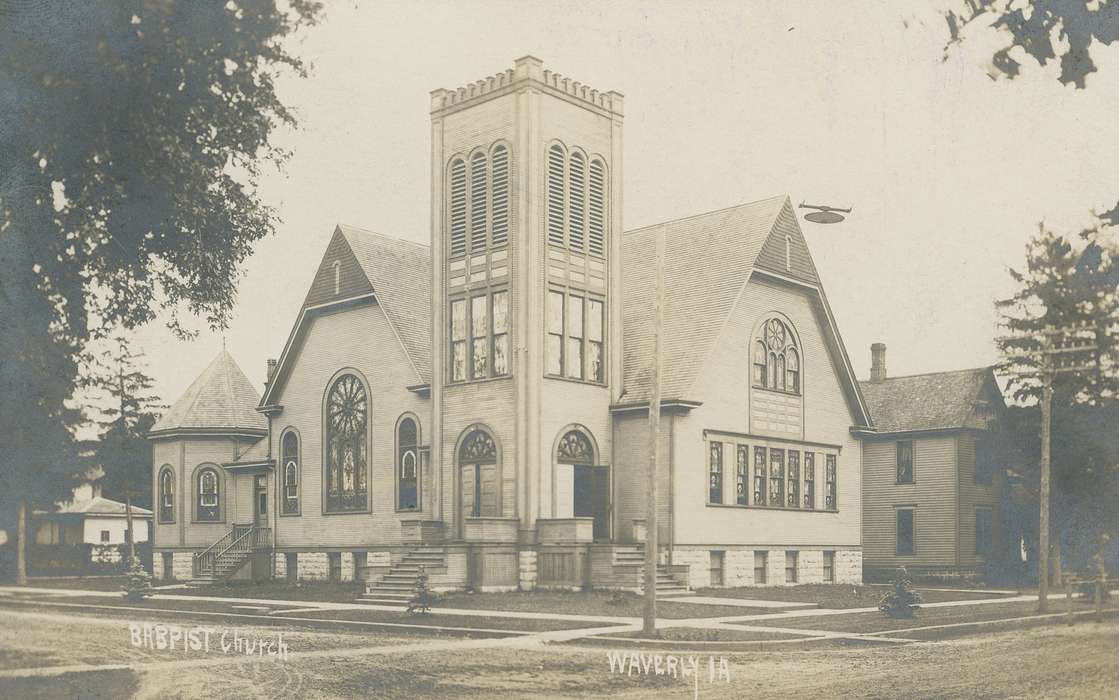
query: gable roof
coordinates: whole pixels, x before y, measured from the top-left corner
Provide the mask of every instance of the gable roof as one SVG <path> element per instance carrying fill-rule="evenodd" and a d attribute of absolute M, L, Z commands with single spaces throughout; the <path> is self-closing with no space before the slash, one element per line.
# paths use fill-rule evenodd
<path fill-rule="evenodd" d="M 68 514 L 126 516 L 126 504 L 99 496 L 88 500 L 69 504 L 61 507 L 57 512 Z M 152 511 L 132 504 L 132 516 L 152 516 Z"/>
<path fill-rule="evenodd" d="M 623 302 L 624 404 L 647 402 L 652 392 L 653 327 L 656 292 L 655 248 L 658 235 L 664 233 L 664 302 L 662 337 L 663 363 L 662 398 L 686 400 L 704 364 L 755 268 L 805 283 L 815 291 L 827 338 L 834 345 L 856 415 L 861 422 L 869 423 L 853 371 L 835 325 L 815 267 L 788 197 L 783 195 L 627 232 L 623 239 Z M 789 249 L 789 266 L 785 265 L 786 245 Z"/>
<path fill-rule="evenodd" d="M 371 293 L 381 308 L 415 372 L 412 383 L 425 384 L 431 381 L 430 321 L 431 317 L 431 264 L 430 251 L 427 245 L 388 236 L 352 226 L 339 224 L 335 229 L 297 320 L 290 334 L 273 375 L 259 403 L 263 406 L 271 405 L 274 391 L 284 383 L 293 351 L 302 341 L 308 317 L 317 312 L 318 307 L 351 300 Z M 339 292 L 335 294 L 333 264 L 339 262 Z"/>
<path fill-rule="evenodd" d="M 664 231 L 664 297 L 662 340 L 662 376 L 661 395 L 665 398 L 685 398 L 736 299 L 749 276 L 754 263 L 788 198 L 781 196 L 631 231 L 623 236 L 623 338 L 625 403 L 647 401 L 652 393 L 653 332 L 656 297 L 656 271 L 654 263 L 657 237 Z"/>
<path fill-rule="evenodd" d="M 871 413 L 876 432 L 887 433 L 959 429 L 973 426 L 976 407 L 988 382 L 995 382 L 995 393 L 1000 397 L 992 367 L 979 368 L 887 378 L 879 382 L 862 380 L 860 386 Z"/>
<path fill-rule="evenodd" d="M 224 347 L 215 358 L 165 414 L 155 423 L 149 432 L 149 436 L 155 437 L 175 431 L 219 430 L 244 432 L 263 435 L 267 430 L 267 419 L 255 410 L 260 395 Z"/>

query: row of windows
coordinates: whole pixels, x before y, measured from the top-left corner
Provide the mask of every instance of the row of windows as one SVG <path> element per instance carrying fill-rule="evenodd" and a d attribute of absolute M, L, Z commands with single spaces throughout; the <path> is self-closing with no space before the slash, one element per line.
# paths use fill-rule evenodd
<path fill-rule="evenodd" d="M 220 495 L 221 481 L 217 466 L 205 466 L 195 472 L 194 481 L 194 520 L 200 522 L 220 522 L 223 518 Z M 175 521 L 175 489 L 173 471 L 169 465 L 164 465 L 159 474 L 158 520 L 162 523 L 170 523 Z"/>
<path fill-rule="evenodd" d="M 720 587 L 725 585 L 724 567 L 725 563 L 725 551 L 710 551 L 710 585 L 714 587 Z M 767 575 L 769 556 L 769 552 L 765 550 L 755 550 L 753 554 L 754 585 L 763 585 L 767 583 Z M 785 583 L 797 583 L 799 579 L 799 552 L 794 550 L 785 551 Z M 831 583 L 835 581 L 835 551 L 822 551 L 822 582 Z"/>
<path fill-rule="evenodd" d="M 895 514 L 895 554 L 901 556 L 910 556 L 916 554 L 916 508 L 912 506 L 896 507 Z M 993 510 L 987 507 L 976 507 L 975 512 L 975 555 L 989 557 L 993 555 L 994 538 Z"/>
<path fill-rule="evenodd" d="M 601 159 L 596 157 L 589 159 L 579 150 L 568 151 L 558 143 L 549 148 L 547 156 L 547 199 L 546 218 L 547 240 L 550 245 L 579 253 L 588 252 L 595 256 L 604 257 L 606 249 L 606 168 Z"/>
<path fill-rule="evenodd" d="M 605 382 L 605 317 L 603 300 L 589 296 L 575 290 L 550 289 L 548 293 L 547 310 L 547 374 L 600 383 Z"/>
<path fill-rule="evenodd" d="M 462 158 L 452 159 L 449 170 L 449 254 L 451 258 L 484 254 L 487 248 L 498 249 L 507 245 L 510 225 L 510 196 L 509 192 L 511 159 L 508 147 L 497 143 L 488 154 L 480 151 L 470 157 L 469 164 Z"/>
<path fill-rule="evenodd" d="M 816 508 L 817 472 L 817 452 L 753 446 L 752 454 L 750 445 L 710 441 L 708 447 L 708 503 L 745 506 L 794 508 L 812 510 Z M 824 454 L 824 510 L 837 510 L 837 469 L 836 454 Z M 734 462 L 733 501 L 724 500 L 727 493 L 725 485 L 728 449 Z"/>
<path fill-rule="evenodd" d="M 994 451 L 988 438 L 981 436 L 976 440 L 976 455 L 974 483 L 978 485 L 991 485 L 996 471 Z M 913 440 L 895 442 L 896 484 L 915 484 L 915 449 Z"/>
<path fill-rule="evenodd" d="M 509 375 L 510 369 L 510 321 L 509 294 L 507 290 L 499 290 L 451 300 L 450 364 L 451 368 L 451 381 L 457 382 Z"/>

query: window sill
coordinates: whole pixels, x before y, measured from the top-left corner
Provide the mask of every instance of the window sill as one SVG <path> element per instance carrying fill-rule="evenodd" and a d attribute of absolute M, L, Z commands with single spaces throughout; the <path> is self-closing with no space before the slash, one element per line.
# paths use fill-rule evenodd
<path fill-rule="evenodd" d="M 607 387 L 607 383 L 584 379 L 568 377 L 562 375 L 546 374 L 543 376 L 547 379 L 558 380 L 576 384 L 605 388 Z"/>
<path fill-rule="evenodd" d="M 917 483 L 915 480 L 913 481 L 907 481 L 903 482 L 899 481 L 895 481 L 895 485 L 901 486 L 916 485 Z"/>
<path fill-rule="evenodd" d="M 424 511 L 419 507 L 414 508 L 395 508 L 393 513 L 400 514 L 406 514 L 423 515 Z"/>
<path fill-rule="evenodd" d="M 707 502 L 705 505 L 709 507 L 720 508 L 725 508 L 762 511 L 782 511 L 812 513 L 837 513 L 839 509 L 831 509 L 803 508 L 783 506 L 762 506 L 754 505 L 730 504 Z"/>
<path fill-rule="evenodd" d="M 776 389 L 756 385 L 752 385 L 752 389 L 764 391 L 768 393 L 776 394 L 784 396 L 790 396 L 801 397 L 804 393 L 800 391 L 794 392 L 784 390 Z"/>
<path fill-rule="evenodd" d="M 325 511 L 321 511 L 321 515 L 326 516 L 364 515 L 368 515 L 372 513 L 372 511 L 368 509 L 363 510 Z"/>
<path fill-rule="evenodd" d="M 301 511 L 297 511 L 292 513 L 278 513 L 278 517 L 284 518 L 287 517 L 298 517 L 302 515 Z"/>
<path fill-rule="evenodd" d="M 445 384 L 445 388 L 449 387 L 475 385 L 488 383 L 512 379 L 512 373 L 503 375 L 478 379 L 458 380 L 449 381 Z"/>

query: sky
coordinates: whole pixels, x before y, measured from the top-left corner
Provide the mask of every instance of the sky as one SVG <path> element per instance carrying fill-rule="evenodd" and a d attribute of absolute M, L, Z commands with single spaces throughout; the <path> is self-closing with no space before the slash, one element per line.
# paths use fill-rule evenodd
<path fill-rule="evenodd" d="M 277 132 L 277 142 L 294 153 L 283 171 L 264 176 L 259 193 L 282 219 L 275 236 L 263 239 L 245 266 L 233 322 L 223 335 L 203 330 L 195 341 L 179 341 L 158 321 L 134 334 L 134 344 L 146 353 L 156 392 L 170 405 L 225 344 L 256 386 L 262 386 L 267 358 L 278 358 L 336 223 L 347 223 L 418 242 L 429 242 L 429 90 L 453 88 L 503 71 L 526 53 L 542 58 L 546 68 L 604 91 L 624 93 L 624 223 L 626 230 L 782 194 L 799 203 L 854 207 L 846 222 L 827 226 L 801 222 L 856 374 L 868 376 L 870 343 L 886 342 L 889 374 L 900 375 L 989 365 L 997 360 L 995 300 L 1014 291 L 1007 269 L 1022 266 L 1026 242 L 1041 222 L 1073 234 L 1119 199 L 1119 50 L 1096 51 L 1099 71 L 1082 91 L 1059 85 L 1055 63 L 1043 68 L 1029 60 L 1017 80 L 991 80 L 988 65 L 999 36 L 979 26 L 945 56 L 947 26 L 934 4 L 918 1 L 724 2 L 329 2 L 322 22 L 293 40 L 293 49 L 313 65 L 309 78 L 282 77 L 277 88 L 299 118 L 299 129 Z"/>

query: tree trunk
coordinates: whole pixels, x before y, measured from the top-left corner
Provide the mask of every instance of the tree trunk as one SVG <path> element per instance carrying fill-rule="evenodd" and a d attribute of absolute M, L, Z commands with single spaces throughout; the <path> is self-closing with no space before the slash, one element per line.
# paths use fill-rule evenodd
<path fill-rule="evenodd" d="M 26 533 L 27 503 L 26 499 L 21 499 L 19 505 L 18 514 L 17 537 L 17 558 L 16 581 L 17 585 L 27 585 L 27 561 L 26 556 L 27 550 Z"/>
<path fill-rule="evenodd" d="M 1059 587 L 1062 583 L 1061 539 L 1059 531 L 1053 539 L 1053 556 L 1051 557 L 1052 575 L 1053 584 Z"/>
<path fill-rule="evenodd" d="M 126 496 L 126 538 L 128 545 L 128 564 L 130 569 L 135 561 L 135 551 L 133 521 L 131 511 L 131 495 L 129 492 Z"/>

